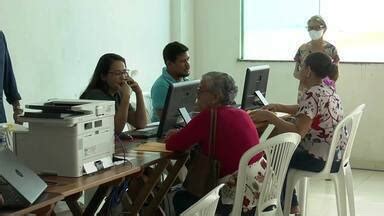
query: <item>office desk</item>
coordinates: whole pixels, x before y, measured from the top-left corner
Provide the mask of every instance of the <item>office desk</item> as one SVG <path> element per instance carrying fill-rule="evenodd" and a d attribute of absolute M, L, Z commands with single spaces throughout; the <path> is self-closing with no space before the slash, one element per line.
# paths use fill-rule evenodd
<path fill-rule="evenodd" d="M 134 166 L 140 166 L 143 170 L 151 165 L 153 168 L 150 173 L 149 172 L 142 188 L 130 188 L 127 194 L 132 201 L 133 202 L 123 201 L 124 211 L 131 215 L 136 215 L 141 210 L 141 215 L 154 215 L 156 210 L 172 185 L 175 181 L 180 170 L 184 165 L 188 158 L 188 153 L 160 152 L 136 151 L 132 149 L 141 143 L 140 142 L 134 143 L 123 143 L 127 152 L 126 157 L 135 159 L 130 160 Z M 157 189 L 151 198 L 151 199 L 144 208 L 144 203 L 153 191 L 153 190 L 157 185 Z M 164 180 L 160 182 L 160 178 L 167 169 L 167 176 Z M 116 149 L 116 152 L 121 152 L 121 149 Z M 171 160 L 175 160 L 175 162 L 172 166 Z"/>
<path fill-rule="evenodd" d="M 153 215 L 166 194 L 176 179 L 178 173 L 187 160 L 189 154 L 185 153 L 159 152 L 151 152 L 137 151 L 133 150 L 136 146 L 146 141 L 141 141 L 138 143 L 123 143 L 126 151 L 126 157 L 131 160 L 124 164 L 112 167 L 94 174 L 80 177 L 79 178 L 54 176 L 43 176 L 42 178 L 47 182 L 48 186 L 47 190 L 48 192 L 61 194 L 63 199 L 65 200 L 73 215 L 94 215 L 101 203 L 113 186 L 119 184 L 126 178 L 135 175 L 141 176 L 138 174 L 149 166 L 153 167 L 152 171 L 148 175 L 144 185 L 139 188 L 129 188 L 127 195 L 134 201 L 130 202 L 123 202 L 124 209 L 131 215 L 135 215 L 142 209 L 142 215 Z M 94 187 L 98 187 L 88 206 L 84 209 L 79 205 L 78 201 L 83 191 Z M 146 207 L 143 206 L 145 202 L 157 185 L 157 190 Z M 164 181 L 160 182 L 161 176 L 165 170 L 169 171 Z M 122 148 L 117 147 L 115 152 L 123 152 Z M 171 159 L 176 161 L 173 166 L 170 162 Z"/>
<path fill-rule="evenodd" d="M 56 203 L 61 200 L 64 199 L 64 196 L 60 194 L 56 193 L 54 193 L 44 192 L 33 204 L 23 209 L 17 210 L 0 210 L 0 215 L 24 215 L 29 214 L 46 215 L 50 215 Z"/>
<path fill-rule="evenodd" d="M 119 184 L 125 177 L 136 173 L 140 172 L 140 167 L 129 165 L 131 164 L 125 163 L 127 164 L 118 165 L 91 175 L 84 176 L 76 178 L 76 177 L 45 176 L 41 177 L 47 182 L 48 186 L 46 191 L 61 194 L 66 202 L 71 211 L 73 215 L 94 215 L 99 206 L 113 185 Z M 98 188 L 87 207 L 84 209 L 80 206 L 77 200 L 81 195 L 83 191 L 94 187 L 98 187 Z"/>

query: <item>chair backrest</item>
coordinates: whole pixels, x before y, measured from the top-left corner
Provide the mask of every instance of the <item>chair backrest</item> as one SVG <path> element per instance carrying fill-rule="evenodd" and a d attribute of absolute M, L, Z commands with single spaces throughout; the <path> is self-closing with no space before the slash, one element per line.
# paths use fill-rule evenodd
<path fill-rule="evenodd" d="M 340 143 L 341 139 L 346 139 L 346 146 L 343 153 L 342 162 L 340 166 L 343 166 L 350 161 L 349 160 L 352 149 L 353 144 L 356 133 L 364 109 L 366 104 L 361 104 L 341 121 L 337 125 L 334 131 L 332 141 L 330 147 L 328 158 L 326 164 L 324 168 L 320 173 L 330 173 L 335 154 L 336 148 L 339 143 Z"/>
<path fill-rule="evenodd" d="M 284 133 L 266 140 L 266 141 L 255 146 L 246 151 L 241 158 L 239 165 L 235 199 L 233 209 L 231 215 L 241 215 L 243 200 L 243 195 L 245 190 L 246 174 L 250 160 L 257 154 L 264 151 L 266 157 L 267 163 L 264 180 L 260 192 L 260 196 L 257 205 L 257 215 L 262 215 L 262 212 L 267 208 L 271 206 L 277 207 L 270 210 L 275 211 L 277 215 L 281 210 L 280 203 L 280 197 L 282 188 L 288 167 L 292 156 L 301 139 L 300 135 L 296 133 Z"/>
<path fill-rule="evenodd" d="M 220 184 L 213 189 L 207 194 L 197 202 L 182 213 L 181 212 L 180 216 L 214 216 L 217 206 L 220 197 L 219 194 L 220 189 L 224 186 L 224 184 Z"/>

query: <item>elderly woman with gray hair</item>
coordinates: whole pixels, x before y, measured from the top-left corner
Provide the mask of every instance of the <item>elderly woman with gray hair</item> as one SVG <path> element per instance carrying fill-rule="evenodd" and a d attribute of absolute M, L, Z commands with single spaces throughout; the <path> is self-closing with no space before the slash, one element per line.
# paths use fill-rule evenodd
<path fill-rule="evenodd" d="M 229 183 L 224 189 L 226 195 L 221 197 L 217 211 L 221 215 L 227 215 L 231 211 L 234 195 L 234 187 L 231 187 L 237 173 L 240 159 L 244 152 L 253 146 L 259 144 L 259 137 L 256 128 L 248 114 L 242 110 L 232 106 L 238 90 L 232 77 L 226 73 L 218 72 L 210 72 L 203 75 L 198 90 L 197 101 L 197 105 L 200 112 L 183 128 L 179 130 L 171 130 L 166 137 L 166 149 L 176 151 L 184 151 L 190 148 L 197 143 L 201 146 L 202 153 L 208 155 L 210 129 L 211 109 L 216 110 L 217 114 L 215 145 L 215 151 L 212 156 L 220 162 L 220 172 L 221 182 Z M 179 214 L 189 207 L 200 198 L 194 196 L 186 191 L 179 191 L 173 199 L 176 213 Z M 264 174 L 262 166 L 255 162 L 264 161 L 261 154 L 254 157 L 251 164 L 257 164 L 253 167 L 254 171 L 253 181 L 257 175 Z M 257 188 L 252 191 L 249 191 L 251 195 L 245 203 L 244 209 L 252 209 L 257 200 Z"/>

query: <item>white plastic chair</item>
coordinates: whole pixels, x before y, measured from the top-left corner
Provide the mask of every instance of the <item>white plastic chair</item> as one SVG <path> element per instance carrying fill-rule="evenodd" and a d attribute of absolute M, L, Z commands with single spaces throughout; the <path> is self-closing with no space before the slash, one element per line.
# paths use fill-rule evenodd
<path fill-rule="evenodd" d="M 301 139 L 300 135 L 296 133 L 284 133 L 271 138 L 251 148 L 242 155 L 239 166 L 234 204 L 231 215 L 237 216 L 241 215 L 242 210 L 243 198 L 245 189 L 246 175 L 248 165 L 250 160 L 258 153 L 264 151 L 267 161 L 267 165 L 264 179 L 260 193 L 260 196 L 257 205 L 257 211 L 256 215 L 260 216 L 265 215 L 281 215 L 280 197 L 283 184 L 291 157 Z M 270 207 L 274 207 L 267 211 L 266 208 Z M 268 137 L 268 135 L 263 135 L 262 137 Z"/>
<path fill-rule="evenodd" d="M 288 173 L 285 199 L 284 206 L 284 215 L 288 216 L 290 209 L 293 191 L 297 182 L 301 180 L 299 188 L 299 199 L 302 216 L 306 216 L 307 203 L 306 202 L 307 192 L 308 178 L 330 179 L 334 182 L 337 201 L 338 216 L 347 216 L 347 199 L 348 197 L 349 211 L 351 216 L 355 216 L 354 198 L 352 180 L 352 173 L 349 161 L 350 156 L 355 136 L 365 105 L 364 103 L 355 109 L 352 113 L 347 116 L 339 123 L 335 129 L 327 161 L 324 169 L 320 172 L 313 172 L 294 169 L 289 169 Z M 340 139 L 340 134 L 348 127 L 348 134 L 346 147 L 338 173 L 330 173 L 337 144 Z"/>
<path fill-rule="evenodd" d="M 181 212 L 180 216 L 214 216 L 217 206 L 220 197 L 219 194 L 220 189 L 224 186 L 224 184 L 220 184 L 213 189 L 207 194 L 197 202 L 182 213 Z"/>

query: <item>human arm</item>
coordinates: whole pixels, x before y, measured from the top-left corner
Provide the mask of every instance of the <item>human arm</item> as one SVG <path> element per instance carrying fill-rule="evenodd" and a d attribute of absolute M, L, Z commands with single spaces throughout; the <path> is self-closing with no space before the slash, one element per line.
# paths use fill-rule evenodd
<path fill-rule="evenodd" d="M 309 96 L 302 99 L 297 106 L 297 111 L 295 117 L 295 122 L 290 122 L 279 118 L 271 112 L 267 110 L 255 111 L 249 114 L 254 122 L 266 121 L 270 123 L 275 125 L 279 133 L 288 132 L 294 132 L 299 133 L 302 137 L 307 134 L 310 129 L 315 118 L 319 118 L 318 113 L 318 100 L 316 92 L 321 91 L 317 88 L 311 88 L 305 93 Z"/>
<path fill-rule="evenodd" d="M 6 97 L 7 102 L 13 106 L 13 112 L 14 110 L 13 116 L 15 123 L 21 124 L 22 123 L 18 121 L 17 117 L 23 113 L 23 111 L 20 106 L 20 102 L 21 98 L 17 88 L 16 80 L 13 71 L 11 59 L 7 48 L 7 44 L 3 32 L 0 31 L 0 42 L 0 46 L 4 45 L 4 62 L 3 69 L 4 67 L 3 83 L 3 87 L 4 93 Z"/>
<path fill-rule="evenodd" d="M 295 64 L 294 74 L 293 72 L 294 78 L 295 78 L 299 80 L 300 78 L 300 67 L 301 69 L 300 64 L 301 63 L 297 62 Z"/>
<path fill-rule="evenodd" d="M 16 124 L 23 124 L 21 123 L 23 122 L 19 121 L 18 117 L 23 114 L 23 109 L 21 108 L 19 100 L 15 100 L 17 101 L 14 101 L 12 105 L 13 107 L 13 118 Z"/>
<path fill-rule="evenodd" d="M 135 92 L 136 98 L 136 110 L 130 109 L 128 111 L 128 116 L 127 120 L 130 124 L 136 128 L 140 129 L 145 127 L 147 123 L 146 108 L 145 110 L 144 99 L 143 94 L 141 89 L 137 82 L 130 78 L 129 77 L 128 83 L 129 87 Z"/>
<path fill-rule="evenodd" d="M 291 115 L 295 115 L 298 109 L 298 105 L 297 104 L 293 105 L 274 104 L 273 104 L 271 104 L 264 106 L 263 109 L 268 110 L 272 112 L 281 112 L 291 114 Z"/>
<path fill-rule="evenodd" d="M 340 60 L 337 50 L 335 46 L 332 46 L 331 53 L 332 63 L 336 64 L 337 65 L 338 65 Z M 330 73 L 332 74 L 328 77 L 332 80 L 336 82 L 339 76 L 339 71 L 337 70 L 332 73 Z"/>
<path fill-rule="evenodd" d="M 165 141 L 167 150 L 178 151 L 184 151 L 188 149 L 192 146 L 197 143 L 201 143 L 203 139 L 208 137 L 209 133 L 209 128 L 210 112 L 205 111 L 199 114 L 195 117 L 183 128 L 179 130 L 171 130 L 167 132 L 167 136 Z"/>
<path fill-rule="evenodd" d="M 293 74 L 294 78 L 298 79 L 299 81 L 300 79 L 300 74 L 302 67 L 301 69 L 302 65 L 302 54 L 300 50 L 303 46 L 303 44 L 297 51 L 294 58 L 295 64 L 294 72 Z"/>
<path fill-rule="evenodd" d="M 159 80 L 157 80 L 154 84 L 151 89 L 151 97 L 154 114 L 153 120 L 157 120 L 157 122 L 161 118 L 167 94 L 169 85 L 168 83 L 165 83 Z"/>
<path fill-rule="evenodd" d="M 119 104 L 115 113 L 114 119 L 115 133 L 116 134 L 120 134 L 123 130 L 127 121 L 130 106 L 129 102 L 130 100 L 131 90 L 127 83 L 125 81 L 120 87 L 119 92 L 121 96 L 120 104 Z"/>
<path fill-rule="evenodd" d="M 301 137 L 304 137 L 308 132 L 312 123 L 312 119 L 306 115 L 302 114 L 297 115 L 295 118 L 295 122 L 292 122 L 286 121 L 276 116 L 273 112 L 266 110 L 256 110 L 258 111 L 253 111 L 250 115 L 253 121 L 256 122 L 263 122 L 265 121 L 271 124 L 275 125 L 275 126 L 279 132 L 279 133 L 292 132 L 298 133 Z"/>

